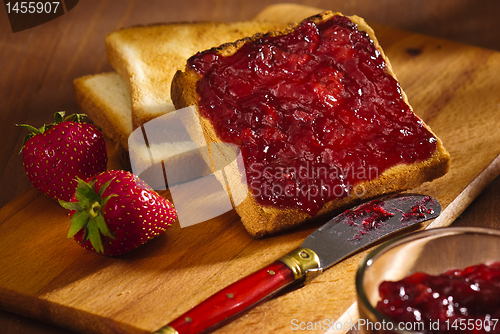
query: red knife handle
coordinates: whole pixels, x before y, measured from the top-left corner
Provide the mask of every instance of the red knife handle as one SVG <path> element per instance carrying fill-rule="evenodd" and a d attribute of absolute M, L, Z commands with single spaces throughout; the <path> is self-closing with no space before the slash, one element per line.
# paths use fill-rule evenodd
<path fill-rule="evenodd" d="M 253 273 L 221 290 L 156 332 L 158 334 L 171 334 L 176 333 L 180 334 L 205 333 L 216 329 L 248 309 L 270 298 L 283 288 L 296 280 L 293 271 L 286 265 L 283 262 L 277 261 Z"/>

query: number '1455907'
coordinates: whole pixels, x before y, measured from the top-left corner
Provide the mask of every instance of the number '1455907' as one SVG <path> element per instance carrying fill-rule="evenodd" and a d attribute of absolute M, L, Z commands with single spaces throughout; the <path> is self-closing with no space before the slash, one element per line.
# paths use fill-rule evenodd
<path fill-rule="evenodd" d="M 28 13 L 32 14 L 37 13 L 56 13 L 57 9 L 61 2 L 56 1 L 52 2 L 40 2 L 42 1 L 34 2 L 15 2 L 10 2 L 6 3 L 6 6 L 8 14 L 13 13 L 19 13 L 24 14 Z"/>
<path fill-rule="evenodd" d="M 488 332 L 495 330 L 496 324 L 497 326 L 498 319 L 492 319 L 489 317 L 482 319 L 479 318 L 475 319 L 458 319 L 452 320 L 448 319 L 445 321 L 448 330 L 453 329 L 457 331 L 463 331 L 467 330 L 472 331 L 479 331 L 484 330 Z"/>

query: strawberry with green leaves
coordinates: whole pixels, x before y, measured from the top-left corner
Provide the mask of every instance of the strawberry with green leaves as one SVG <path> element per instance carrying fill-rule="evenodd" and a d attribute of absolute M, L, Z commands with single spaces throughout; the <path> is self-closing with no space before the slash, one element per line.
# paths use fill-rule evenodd
<path fill-rule="evenodd" d="M 74 193 L 77 185 L 76 177 L 84 179 L 94 176 L 106 170 L 107 164 L 107 152 L 104 137 L 97 127 L 89 123 L 82 123 L 81 119 L 86 115 L 76 114 L 64 117 L 65 112 L 56 112 L 54 123 L 47 124 L 38 129 L 32 126 L 24 124 L 19 126 L 28 128 L 32 133 L 26 136 L 21 149 L 23 156 L 23 164 L 27 175 L 30 181 L 38 190 L 54 199 L 59 200 L 69 201 Z"/>
<path fill-rule="evenodd" d="M 177 218 L 176 210 L 168 200 L 160 196 L 143 181 L 136 176 L 128 172 L 120 170 L 103 172 L 97 176 L 86 181 L 79 179 L 76 191 L 70 202 L 59 201 L 64 208 L 70 210 L 71 224 L 68 234 L 68 238 L 72 237 L 84 248 L 108 256 L 119 255 L 134 249 L 162 233 L 171 226 Z"/>

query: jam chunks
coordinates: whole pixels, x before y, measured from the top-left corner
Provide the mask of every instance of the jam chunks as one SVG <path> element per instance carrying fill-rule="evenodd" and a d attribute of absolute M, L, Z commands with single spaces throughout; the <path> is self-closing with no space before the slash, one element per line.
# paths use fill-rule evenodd
<path fill-rule="evenodd" d="M 398 83 L 387 71 L 387 65 L 371 39 L 348 18 L 343 16 L 335 16 L 319 24 L 307 20 L 286 35 L 266 35 L 245 44 L 232 55 L 223 57 L 215 50 L 199 53 L 188 60 L 188 66 L 202 76 L 197 86 L 200 113 L 210 120 L 219 138 L 223 141 L 235 144 L 241 148 L 245 164 L 247 184 L 257 203 L 281 208 L 297 208 L 313 216 L 317 214 L 324 204 L 336 198 L 362 194 L 363 189 L 355 187 L 362 182 L 375 179 L 387 169 L 399 164 L 411 164 L 429 159 L 436 150 L 437 140 L 414 114 L 404 100 Z"/>
<path fill-rule="evenodd" d="M 422 323 L 418 328 L 425 328 L 424 333 L 500 333 L 500 263 L 496 262 L 490 265 L 480 264 L 468 267 L 462 270 L 451 270 L 440 275 L 434 276 L 419 272 L 396 282 L 384 282 L 378 287 L 381 300 L 377 305 L 377 309 L 395 321 L 406 323 Z"/>

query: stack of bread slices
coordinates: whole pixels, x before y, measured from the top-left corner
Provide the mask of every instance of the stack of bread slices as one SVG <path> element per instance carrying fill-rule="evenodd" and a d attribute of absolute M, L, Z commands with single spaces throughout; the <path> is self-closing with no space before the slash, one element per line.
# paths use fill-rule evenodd
<path fill-rule="evenodd" d="M 185 81 L 174 82 L 173 92 L 178 95 L 175 106 L 171 96 L 172 80 L 177 72 L 185 71 L 187 59 L 199 52 L 223 45 L 241 45 L 241 42 L 234 44 L 230 43 L 243 39 L 251 40 L 256 33 L 264 34 L 269 31 L 290 31 L 288 19 L 281 19 L 280 22 L 262 21 L 253 21 L 233 23 L 179 23 L 134 27 L 123 29 L 110 33 L 106 39 L 108 59 L 116 72 L 103 73 L 85 76 L 74 80 L 75 93 L 78 105 L 107 136 L 117 144 L 119 155 L 128 163 L 129 137 L 132 132 L 148 122 L 185 106 L 196 99 L 188 101 L 183 97 L 188 90 L 194 97 L 196 93 L 196 86 L 184 87 Z M 367 198 L 410 189 L 441 176 L 448 170 L 449 156 L 438 137 L 436 151 L 429 160 L 412 166 L 396 166 L 376 179 L 367 184 L 368 190 L 363 198 Z M 247 230 L 253 237 L 261 237 L 293 228 L 309 221 L 314 218 L 300 210 L 293 210 L 262 206 L 249 194 L 248 199 L 235 208 Z M 162 147 L 151 148 L 159 151 L 154 155 L 164 164 L 179 163 L 179 149 L 183 152 L 189 151 L 192 142 L 180 140 L 173 145 L 169 143 Z M 325 205 L 322 215 L 328 215 L 341 208 L 351 205 L 355 199 L 348 197 Z M 384 54 L 371 28 L 360 18 L 352 17 L 360 30 L 366 31 L 378 49 Z M 204 126 L 205 136 L 216 142 L 221 142 L 212 126 Z M 146 149 L 143 153 L 145 164 L 150 163 L 150 153 Z M 202 124 L 208 121 L 200 116 Z M 327 13 L 326 17 L 339 14 Z M 393 75 L 389 62 L 388 71 Z"/>
<path fill-rule="evenodd" d="M 116 72 L 111 72 L 89 75 L 74 80 L 75 93 L 77 104 L 108 137 L 116 143 L 122 162 L 127 163 L 128 143 L 131 132 L 153 119 L 175 110 L 170 94 L 171 82 L 175 73 L 184 68 L 189 57 L 200 51 L 258 33 L 281 28 L 287 25 L 264 22 L 250 21 L 233 23 L 178 23 L 131 27 L 118 30 L 109 34 L 105 40 L 108 59 Z M 158 147 L 158 154 L 166 159 L 177 154 L 175 147 Z"/>

